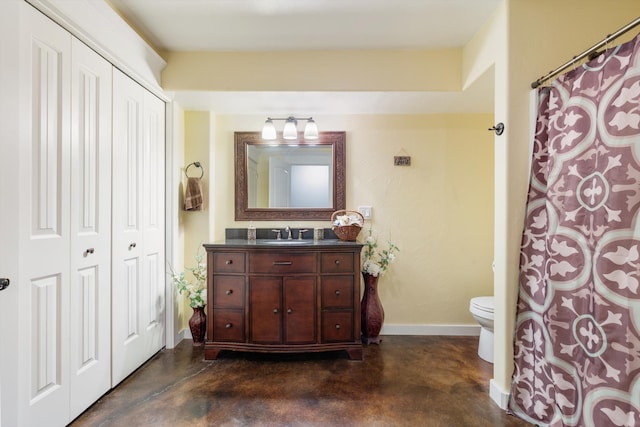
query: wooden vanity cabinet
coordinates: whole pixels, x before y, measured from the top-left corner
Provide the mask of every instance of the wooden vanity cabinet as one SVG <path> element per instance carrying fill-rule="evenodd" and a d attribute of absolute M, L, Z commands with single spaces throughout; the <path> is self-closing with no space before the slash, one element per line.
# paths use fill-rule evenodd
<path fill-rule="evenodd" d="M 216 359 L 221 350 L 288 353 L 345 350 L 351 359 L 362 359 L 362 348 L 360 334 L 360 244 L 345 242 L 325 242 L 296 246 L 249 244 L 238 241 L 233 244 L 206 244 L 208 267 L 207 337 L 205 343 L 205 359 Z"/>

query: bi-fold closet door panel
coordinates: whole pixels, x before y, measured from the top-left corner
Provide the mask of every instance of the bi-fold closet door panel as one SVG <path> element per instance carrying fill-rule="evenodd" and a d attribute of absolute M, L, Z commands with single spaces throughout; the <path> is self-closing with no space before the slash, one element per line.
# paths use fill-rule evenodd
<path fill-rule="evenodd" d="M 110 389 L 111 383 L 111 159 L 112 65 L 74 37 L 72 41 L 71 119 L 71 264 L 70 324 L 71 342 L 70 348 L 71 420 L 77 416 Z"/>
<path fill-rule="evenodd" d="M 19 425 L 34 426 L 45 419 L 52 425 L 64 425 L 69 419 L 70 266 L 70 114 L 71 36 L 44 16 L 24 4 L 20 11 L 20 118 L 22 127 L 20 134 L 19 178 L 16 183 L 19 187 L 20 228 L 17 249 L 19 253 L 19 281 L 14 285 L 19 287 L 19 317 L 14 327 L 19 328 L 18 339 L 18 419 Z"/>
<path fill-rule="evenodd" d="M 112 180 L 113 202 L 112 233 L 112 386 L 116 385 L 164 346 L 165 269 L 164 244 L 164 160 L 165 119 L 164 103 L 118 70 L 114 70 L 113 89 L 113 176 Z"/>
<path fill-rule="evenodd" d="M 20 217 L 18 249 L 19 268 L 19 316 L 15 325 L 19 332 L 15 348 L 18 353 L 18 387 L 15 407 L 2 410 L 17 410 L 16 418 L 21 426 L 38 425 L 65 425 L 110 388 L 110 187 L 111 65 L 46 17 L 25 3 L 20 8 L 20 118 L 20 147 L 18 180 Z"/>

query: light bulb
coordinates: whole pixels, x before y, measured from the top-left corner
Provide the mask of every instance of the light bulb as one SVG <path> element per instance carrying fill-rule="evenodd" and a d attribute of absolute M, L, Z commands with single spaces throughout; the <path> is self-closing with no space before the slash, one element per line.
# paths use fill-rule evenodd
<path fill-rule="evenodd" d="M 316 140 L 319 138 L 319 134 L 317 126 L 315 122 L 311 117 L 307 122 L 304 132 L 304 139 L 309 140 Z"/>
<path fill-rule="evenodd" d="M 288 140 L 293 140 L 297 139 L 298 135 L 297 134 L 297 122 L 294 117 L 289 117 L 286 122 L 283 129 L 283 139 Z"/>
<path fill-rule="evenodd" d="M 263 127 L 262 134 L 262 139 L 267 140 L 275 140 L 277 137 L 276 130 L 272 120 L 268 118 L 265 123 Z"/>

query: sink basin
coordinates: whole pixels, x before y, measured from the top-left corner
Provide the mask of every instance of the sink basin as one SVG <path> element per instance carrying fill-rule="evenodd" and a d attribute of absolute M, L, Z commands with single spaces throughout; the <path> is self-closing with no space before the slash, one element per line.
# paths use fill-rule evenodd
<path fill-rule="evenodd" d="M 303 240 L 265 240 L 260 243 L 279 246 L 282 245 L 304 245 L 313 244 L 313 240 L 307 239 Z"/>

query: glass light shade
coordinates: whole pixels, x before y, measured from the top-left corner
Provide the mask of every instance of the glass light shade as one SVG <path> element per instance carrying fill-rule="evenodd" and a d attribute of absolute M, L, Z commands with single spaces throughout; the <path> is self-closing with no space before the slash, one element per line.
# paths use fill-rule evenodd
<path fill-rule="evenodd" d="M 292 118 L 288 118 L 284 126 L 283 131 L 283 139 L 288 140 L 293 140 L 297 139 L 297 129 L 296 124 L 297 124 L 296 120 Z"/>
<path fill-rule="evenodd" d="M 262 130 L 262 139 L 267 140 L 275 140 L 277 137 L 276 130 L 272 120 L 268 119 L 265 123 Z"/>
<path fill-rule="evenodd" d="M 319 138 L 319 134 L 317 126 L 314 120 L 310 118 L 307 122 L 304 132 L 304 139 L 309 140 L 316 140 Z"/>

